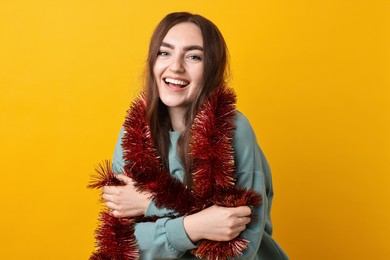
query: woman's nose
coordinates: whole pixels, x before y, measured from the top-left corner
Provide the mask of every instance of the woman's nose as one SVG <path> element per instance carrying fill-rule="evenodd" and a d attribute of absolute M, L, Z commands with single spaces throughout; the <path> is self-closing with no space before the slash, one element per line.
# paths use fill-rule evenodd
<path fill-rule="evenodd" d="M 169 68 L 172 72 L 177 72 L 181 73 L 184 72 L 184 67 L 182 63 L 182 60 L 178 57 L 174 57 L 176 58 L 173 58 Z"/>

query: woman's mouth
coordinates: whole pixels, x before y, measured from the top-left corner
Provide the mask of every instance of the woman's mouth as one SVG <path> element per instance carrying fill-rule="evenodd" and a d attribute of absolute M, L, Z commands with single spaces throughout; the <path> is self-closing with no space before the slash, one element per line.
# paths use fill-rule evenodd
<path fill-rule="evenodd" d="M 169 78 L 165 78 L 163 79 L 166 84 L 172 87 L 179 88 L 183 88 L 187 86 L 191 82 L 186 81 L 186 80 Z"/>

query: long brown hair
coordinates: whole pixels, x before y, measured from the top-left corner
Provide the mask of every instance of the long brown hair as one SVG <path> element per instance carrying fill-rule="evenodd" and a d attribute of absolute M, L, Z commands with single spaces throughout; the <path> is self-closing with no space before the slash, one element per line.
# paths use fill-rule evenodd
<path fill-rule="evenodd" d="M 203 37 L 204 66 L 203 79 L 204 85 L 192 104 L 188 108 L 185 118 L 185 129 L 182 133 L 178 141 L 178 153 L 185 172 L 184 182 L 187 187 L 191 187 L 191 165 L 192 161 L 188 153 L 188 149 L 191 125 L 200 107 L 214 89 L 224 85 L 228 75 L 228 50 L 224 39 L 218 28 L 210 21 L 202 16 L 185 12 L 175 12 L 167 15 L 157 26 L 151 38 L 148 55 L 145 79 L 145 84 L 147 96 L 147 117 L 150 127 L 152 138 L 161 157 L 165 169 L 169 171 L 169 163 L 168 159 L 170 140 L 169 132 L 171 128 L 171 124 L 167 108 L 160 100 L 155 77 L 154 76 L 153 69 L 162 41 L 170 29 L 177 24 L 187 22 L 193 23 L 199 27 Z"/>

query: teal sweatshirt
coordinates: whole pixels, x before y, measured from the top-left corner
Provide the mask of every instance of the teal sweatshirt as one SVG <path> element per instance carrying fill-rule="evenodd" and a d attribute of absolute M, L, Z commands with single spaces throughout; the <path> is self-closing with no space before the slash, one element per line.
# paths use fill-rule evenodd
<path fill-rule="evenodd" d="M 253 209 L 253 213 L 259 219 L 248 224 L 246 230 L 241 233 L 241 237 L 246 239 L 251 242 L 248 247 L 238 259 L 257 260 L 280 260 L 289 259 L 272 237 L 272 225 L 270 215 L 273 193 L 271 174 L 269 166 L 265 157 L 257 142 L 254 132 L 247 118 L 241 113 L 237 111 L 236 128 L 234 135 L 233 146 L 235 153 L 235 161 L 237 181 L 237 185 L 255 190 L 262 196 L 263 200 L 262 205 Z M 163 259 L 197 259 L 187 251 L 198 247 L 188 237 L 184 228 L 183 221 L 184 217 L 170 218 L 166 216 L 175 212 L 164 208 L 157 208 L 152 200 L 146 212 L 146 216 L 158 215 L 162 217 L 155 222 L 138 223 L 135 227 L 135 233 L 141 257 L 140 260 Z M 170 132 L 170 136 L 171 142 L 169 150 L 169 161 L 170 173 L 173 177 L 182 181 L 184 177 L 184 171 L 177 153 L 176 147 L 180 132 Z M 123 133 L 123 128 L 122 128 L 116 145 L 113 160 L 113 166 L 114 172 L 121 173 L 124 165 L 123 156 L 123 151 L 121 145 Z"/>

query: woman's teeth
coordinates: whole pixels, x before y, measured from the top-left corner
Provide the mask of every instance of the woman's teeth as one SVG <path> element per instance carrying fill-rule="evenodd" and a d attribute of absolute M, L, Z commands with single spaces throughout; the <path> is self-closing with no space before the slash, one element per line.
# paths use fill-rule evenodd
<path fill-rule="evenodd" d="M 173 79 L 169 78 L 166 78 L 164 79 L 165 83 L 170 84 L 178 85 L 182 87 L 184 87 L 188 85 L 190 83 L 186 81 Z"/>

